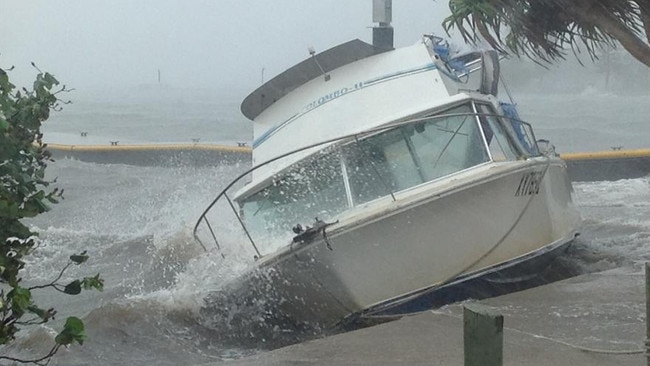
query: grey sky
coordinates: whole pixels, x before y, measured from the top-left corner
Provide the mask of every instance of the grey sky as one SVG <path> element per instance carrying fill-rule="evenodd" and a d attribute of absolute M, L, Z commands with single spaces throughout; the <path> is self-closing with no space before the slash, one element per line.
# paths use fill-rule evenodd
<path fill-rule="evenodd" d="M 34 74 L 29 62 L 34 61 L 40 68 L 51 72 L 67 85 L 78 89 L 143 85 L 157 82 L 157 69 L 162 71 L 163 82 L 174 86 L 252 89 L 259 84 L 262 67 L 268 78 L 308 56 L 307 48 L 312 45 L 318 52 L 354 38 L 370 41 L 372 21 L 371 12 L 373 0 L 60 0 L 0 0 L 0 67 L 17 66 L 11 78 L 21 83 L 31 80 Z M 396 46 L 412 44 L 424 33 L 442 34 L 441 21 L 448 12 L 448 0 L 393 0 L 393 22 Z"/>

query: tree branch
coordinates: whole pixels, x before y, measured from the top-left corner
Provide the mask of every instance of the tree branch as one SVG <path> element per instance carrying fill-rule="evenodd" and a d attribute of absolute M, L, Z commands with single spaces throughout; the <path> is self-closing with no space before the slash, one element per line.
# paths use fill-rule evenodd
<path fill-rule="evenodd" d="M 24 364 L 31 363 L 41 365 L 46 365 L 41 362 L 48 360 L 57 353 L 61 345 L 57 344 L 45 355 L 37 359 L 26 360 L 7 356 L 1 356 L 0 354 L 0 359 L 2 359 Z"/>
<path fill-rule="evenodd" d="M 643 24 L 644 31 L 645 31 L 646 40 L 650 45 L 650 4 L 646 1 L 641 0 L 637 0 L 636 2 L 639 8 L 640 18 Z"/>
<path fill-rule="evenodd" d="M 650 68 L 650 45 L 637 36 L 634 32 L 621 22 L 612 14 L 593 4 L 587 0 L 575 0 L 575 6 L 571 6 L 567 10 L 573 13 L 577 19 L 590 23 L 602 29 L 602 31 L 608 34 L 614 38 L 635 58 Z"/>
<path fill-rule="evenodd" d="M 500 52 L 505 52 L 505 51 L 498 41 L 491 35 L 488 29 L 484 23 L 481 19 L 477 14 L 473 14 L 472 17 L 475 23 L 476 28 L 481 35 L 484 39 L 486 41 L 496 50 Z"/>
<path fill-rule="evenodd" d="M 36 289 L 41 289 L 49 287 L 53 287 L 57 290 L 62 291 L 58 288 L 57 288 L 56 284 L 62 277 L 65 272 L 72 264 L 72 262 L 68 262 L 64 268 L 60 271 L 58 275 L 54 280 L 47 284 L 43 285 L 39 285 L 28 288 L 30 291 Z"/>

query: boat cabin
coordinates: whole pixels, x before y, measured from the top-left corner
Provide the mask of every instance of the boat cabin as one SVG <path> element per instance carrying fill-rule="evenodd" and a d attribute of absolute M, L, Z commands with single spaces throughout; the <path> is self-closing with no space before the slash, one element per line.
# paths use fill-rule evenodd
<path fill-rule="evenodd" d="M 262 235 L 266 238 L 271 234 L 285 241 L 295 235 L 291 229 L 297 225 L 311 225 L 315 218 L 324 221 L 334 221 L 343 212 L 384 197 L 390 196 L 430 182 L 444 178 L 483 164 L 512 161 L 539 154 L 531 128 L 528 124 L 499 115 L 492 104 L 488 101 L 467 99 L 439 112 L 387 125 L 353 136 L 344 137 L 337 143 L 318 151 L 296 163 L 266 181 L 262 188 L 237 198 L 240 208 L 240 215 L 253 236 Z"/>

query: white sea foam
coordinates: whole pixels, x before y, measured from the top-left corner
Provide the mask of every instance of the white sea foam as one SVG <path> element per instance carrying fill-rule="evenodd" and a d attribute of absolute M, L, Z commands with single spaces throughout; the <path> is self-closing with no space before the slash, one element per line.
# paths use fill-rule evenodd
<path fill-rule="evenodd" d="M 650 259 L 650 177 L 634 179 L 628 179 L 611 182 L 598 182 L 578 183 L 574 184 L 575 190 L 574 198 L 581 211 L 584 221 L 582 229 L 586 244 L 591 248 L 616 258 L 617 262 L 623 261 L 638 264 Z"/>

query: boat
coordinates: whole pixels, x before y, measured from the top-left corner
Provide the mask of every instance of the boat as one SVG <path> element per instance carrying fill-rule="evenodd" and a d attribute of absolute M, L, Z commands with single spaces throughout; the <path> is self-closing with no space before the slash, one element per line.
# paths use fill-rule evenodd
<path fill-rule="evenodd" d="M 375 29 L 373 45 L 356 39 L 309 57 L 264 84 L 244 99 L 240 110 L 254 123 L 253 165 L 225 188 L 200 216 L 193 234 L 204 246 L 214 243 L 224 258 L 245 254 L 251 263 L 249 269 L 223 286 L 209 301 L 220 303 L 224 318 L 302 329 L 333 329 L 351 324 L 392 319 L 468 297 L 491 294 L 494 289 L 528 281 L 565 251 L 578 234 L 580 216 L 572 201 L 572 188 L 565 164 L 548 141 L 537 140 L 530 124 L 520 119 L 514 102 L 500 98 L 500 70 L 498 53 L 490 49 L 453 56 L 448 44 L 440 37 L 426 35 L 412 46 L 393 49 L 390 22 L 383 18 Z M 223 215 L 230 210 L 236 219 L 225 225 Z"/>

